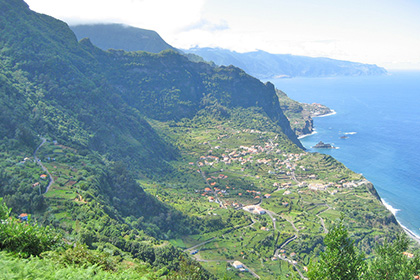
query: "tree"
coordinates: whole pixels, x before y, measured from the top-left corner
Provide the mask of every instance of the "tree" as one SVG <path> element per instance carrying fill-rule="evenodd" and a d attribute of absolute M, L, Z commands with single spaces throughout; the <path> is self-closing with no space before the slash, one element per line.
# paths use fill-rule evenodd
<path fill-rule="evenodd" d="M 314 280 L 320 279 L 325 280 L 352 280 L 361 279 L 366 269 L 366 264 L 364 260 L 364 254 L 362 253 L 358 254 L 355 249 L 354 242 L 349 238 L 347 230 L 343 224 L 343 220 L 342 217 L 338 224 L 333 227 L 326 236 L 324 240 L 326 247 L 325 251 L 320 254 L 319 262 L 312 262 L 309 268 L 308 275 L 309 279 Z"/>
<path fill-rule="evenodd" d="M 0 220 L 4 220 L 8 218 L 10 215 L 12 209 L 7 207 L 5 203 L 3 203 L 3 199 L 4 198 L 0 197 Z"/>
<path fill-rule="evenodd" d="M 406 235 L 401 234 L 393 243 L 386 242 L 382 245 L 375 247 L 375 257 L 370 266 L 367 275 L 366 279 L 393 279 L 391 280 L 399 279 L 403 280 L 408 279 L 414 279 L 414 276 L 420 274 L 420 259 L 418 255 L 411 256 L 403 253 L 408 249 L 409 241 Z"/>
<path fill-rule="evenodd" d="M 54 248 L 62 246 L 61 237 L 56 231 L 48 226 L 46 227 L 42 227 L 35 223 L 31 223 L 30 216 L 28 217 L 28 221 L 22 221 L 9 215 L 12 211 L 2 202 L 2 198 L 0 198 L 0 250 L 5 250 L 17 253 L 21 256 L 28 257 L 32 255 L 35 256 L 39 256 L 42 252 L 54 249 Z"/>

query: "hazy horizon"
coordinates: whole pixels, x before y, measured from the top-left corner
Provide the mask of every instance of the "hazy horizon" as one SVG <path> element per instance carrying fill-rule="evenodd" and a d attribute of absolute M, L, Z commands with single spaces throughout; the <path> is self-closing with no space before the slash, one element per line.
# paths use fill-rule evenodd
<path fill-rule="evenodd" d="M 303 0 L 298 2 L 266 0 L 255 1 L 189 0 L 170 1 L 166 0 L 124 0 L 118 1 L 100 0 L 27 0 L 28 5 L 36 12 L 47 14 L 62 20 L 70 25 L 96 23 L 120 23 L 158 32 L 161 37 L 175 48 L 186 49 L 193 47 L 217 47 L 242 53 L 259 50 L 275 54 L 288 54 L 315 57 L 323 57 L 378 65 L 389 70 L 410 69 L 420 69 L 420 36 L 417 36 L 420 25 L 418 18 L 420 11 L 420 2 L 413 0 L 394 1 L 390 0 L 372 0 L 368 2 L 359 0 L 350 2 L 342 0 L 328 1 Z"/>

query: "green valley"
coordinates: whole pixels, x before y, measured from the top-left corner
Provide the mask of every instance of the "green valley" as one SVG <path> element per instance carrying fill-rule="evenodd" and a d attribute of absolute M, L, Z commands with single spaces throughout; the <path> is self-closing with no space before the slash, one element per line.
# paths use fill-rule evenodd
<path fill-rule="evenodd" d="M 2 231 L 0 235 L 0 272 L 12 279 L 30 278 L 61 279 L 91 278 L 104 279 L 294 279 L 307 277 L 307 269 L 325 248 L 323 241 L 329 230 L 343 220 L 358 249 L 370 256 L 375 255 L 373 248 L 386 240 L 394 240 L 403 231 L 393 215 L 385 208 L 371 183 L 330 156 L 305 152 L 290 122 L 304 123 L 302 105 L 283 97 L 270 82 L 264 83 L 235 67 L 218 67 L 202 62 L 193 62 L 178 52 L 167 50 L 157 54 L 116 50 L 102 51 L 85 38 L 79 42 L 65 23 L 48 16 L 35 13 L 21 0 L 0 0 L 0 186 Z M 410 252 L 419 247 L 412 242 Z"/>

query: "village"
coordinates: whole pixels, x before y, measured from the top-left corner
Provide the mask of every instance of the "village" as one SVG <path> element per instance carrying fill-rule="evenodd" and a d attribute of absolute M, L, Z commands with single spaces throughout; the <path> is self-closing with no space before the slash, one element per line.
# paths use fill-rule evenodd
<path fill-rule="evenodd" d="M 367 180 L 357 174 L 350 176 L 340 174 L 335 178 L 321 178 L 319 171 L 330 166 L 315 166 L 311 160 L 312 155 L 304 152 L 294 153 L 283 151 L 277 142 L 277 135 L 270 139 L 265 133 L 257 130 L 246 129 L 241 131 L 236 131 L 231 135 L 227 134 L 219 135 L 216 140 L 203 142 L 199 145 L 207 148 L 205 153 L 199 156 L 196 161 L 192 161 L 188 164 L 202 175 L 206 187 L 194 190 L 210 203 L 219 204 L 209 208 L 208 212 L 217 215 L 216 209 L 233 209 L 237 211 L 243 211 L 251 215 L 253 223 L 243 228 L 253 228 L 258 223 L 257 231 L 260 235 L 267 236 L 261 232 L 269 234 L 285 234 L 284 240 L 272 256 L 266 260 L 274 262 L 283 261 L 287 262 L 301 274 L 308 269 L 302 262 L 301 256 L 289 248 L 299 237 L 300 232 L 309 232 L 318 226 L 325 232 L 327 231 L 324 220 L 321 216 L 317 217 L 318 221 L 311 221 L 309 226 L 304 222 L 305 218 L 292 218 L 291 214 L 296 212 L 295 206 L 298 198 L 309 205 L 315 206 L 307 208 L 320 214 L 333 209 L 326 203 L 316 202 L 317 197 L 334 196 L 368 184 Z M 229 144 L 229 138 L 234 137 L 246 137 L 250 135 L 259 135 L 253 139 L 262 144 L 244 145 L 235 146 Z M 248 272 L 255 278 L 259 278 L 252 268 L 246 266 L 243 262 L 237 259 L 227 262 L 240 272 Z M 189 252 L 198 260 L 206 261 L 206 244 L 212 244 L 216 238 L 202 244 L 202 248 L 196 247 Z M 246 260 L 247 254 L 240 252 L 241 258 Z M 244 239 L 247 231 L 243 230 L 240 236 Z"/>
<path fill-rule="evenodd" d="M 321 217 L 309 224 L 300 217 L 293 217 L 299 198 L 310 205 L 315 203 L 307 201 L 319 195 L 334 196 L 344 191 L 360 187 L 370 182 L 364 179 L 354 180 L 345 179 L 333 180 L 329 178 L 320 178 L 319 171 L 319 166 L 314 167 L 307 153 L 303 152 L 285 152 L 280 146 L 275 135 L 268 135 L 264 132 L 246 129 L 241 131 L 237 131 L 232 135 L 226 134 L 217 136 L 216 140 L 208 140 L 200 143 L 202 154 L 197 156 L 195 160 L 187 162 L 189 166 L 196 174 L 200 174 L 204 187 L 195 189 L 195 193 L 207 202 L 208 208 L 207 212 L 212 215 L 226 215 L 219 211 L 232 210 L 242 212 L 249 216 L 253 223 L 235 227 L 226 231 L 222 238 L 229 240 L 235 239 L 244 240 L 250 237 L 259 242 L 277 234 L 277 249 L 267 258 L 263 258 L 264 262 L 287 263 L 298 271 L 304 271 L 306 267 L 301 255 L 295 252 L 293 245 L 299 238 L 300 233 L 308 233 L 318 225 L 326 228 Z M 253 247 L 259 243 L 251 243 L 247 245 L 241 245 L 235 242 L 224 254 L 231 255 L 227 263 L 234 269 L 241 273 L 246 273 L 255 278 L 260 278 L 254 268 L 246 265 L 247 260 L 263 253 Z M 55 181 L 66 187 L 76 183 L 70 174 L 64 178 L 57 177 L 57 166 L 62 166 L 52 155 L 56 156 L 61 160 L 63 150 L 68 148 L 52 142 L 47 147 L 49 152 L 44 152 L 42 159 L 37 157 L 26 157 L 23 162 L 35 160 L 37 164 L 46 164 L 50 169 Z M 219 238 L 212 237 L 207 241 L 203 242 L 201 246 L 195 247 L 189 251 L 191 255 L 198 260 L 205 261 L 212 256 L 216 256 L 222 252 L 216 254 L 205 247 L 220 242 Z M 48 183 L 55 182 L 50 179 L 49 173 L 45 169 L 38 175 L 38 179 L 31 186 L 45 193 Z M 230 141 L 233 136 L 253 139 L 253 144 L 232 145 Z M 325 207 L 317 205 L 314 209 L 320 213 L 330 211 L 331 207 L 324 202 Z M 59 190 L 57 183 L 54 188 L 54 196 Z M 25 219 L 26 215 L 19 218 Z M 62 193 L 67 196 L 71 194 Z"/>
<path fill-rule="evenodd" d="M 254 170 L 257 164 L 261 170 L 263 167 L 268 170 L 265 174 L 276 176 L 271 188 L 264 186 L 263 189 L 272 192 L 296 186 L 301 192 L 305 190 L 318 191 L 327 191 L 334 196 L 340 189 L 355 188 L 370 183 L 365 179 L 348 181 L 343 179 L 337 182 L 326 182 L 319 180 L 317 175 L 306 171 L 314 168 L 307 167 L 301 163 L 302 158 L 306 156 L 306 153 L 284 153 L 278 148 L 279 144 L 270 140 L 262 145 L 240 146 L 236 149 L 225 149 L 220 156 L 212 155 L 213 151 L 222 149 L 220 145 L 214 146 L 208 151 L 208 155 L 202 155 L 196 163 L 190 161 L 189 165 L 198 165 L 198 172 L 204 172 L 199 168 L 208 167 L 215 167 L 213 173 L 217 173 L 218 168 L 222 167 L 223 172 L 236 172 L 237 168 L 230 169 L 229 167 L 236 164 L 241 166 L 240 169 L 244 176 L 250 176 L 247 172 Z M 228 179 L 227 175 L 221 173 L 216 176 L 211 176 L 206 179 L 208 186 L 204 189 L 203 196 L 207 196 L 210 202 L 216 202 L 215 196 L 208 196 L 213 194 L 223 197 L 230 194 L 235 187 L 226 186 L 224 189 L 220 186 L 221 180 Z M 244 193 L 240 192 L 236 195 L 251 194 L 256 199 L 269 198 L 272 194 L 266 193 L 261 197 L 261 191 L 246 189 Z M 234 207 L 243 207 L 238 203 L 235 202 L 230 205 L 223 204 L 223 207 L 233 206 Z M 262 132 L 251 130 L 244 130 L 244 132 L 253 133 L 260 133 Z M 262 179 L 264 173 L 260 173 L 254 179 Z M 297 168 L 300 172 L 298 181 L 296 174 Z M 286 190 L 283 195 L 288 195 L 292 191 Z M 209 142 L 204 142 L 203 145 L 209 145 Z"/>

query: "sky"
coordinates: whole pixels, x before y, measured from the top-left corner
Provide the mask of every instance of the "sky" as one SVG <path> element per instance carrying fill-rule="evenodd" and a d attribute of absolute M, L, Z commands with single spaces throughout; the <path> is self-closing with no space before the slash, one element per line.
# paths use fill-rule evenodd
<path fill-rule="evenodd" d="M 187 49 L 191 47 L 218 47 L 240 52 L 261 50 L 276 54 L 289 54 L 316 57 L 325 57 L 374 64 L 390 69 L 420 69 L 420 0 L 236 0 L 25 0 L 32 10 L 58 18 L 71 25 L 91 23 L 121 23 L 158 32 L 165 41 L 176 48 Z"/>

